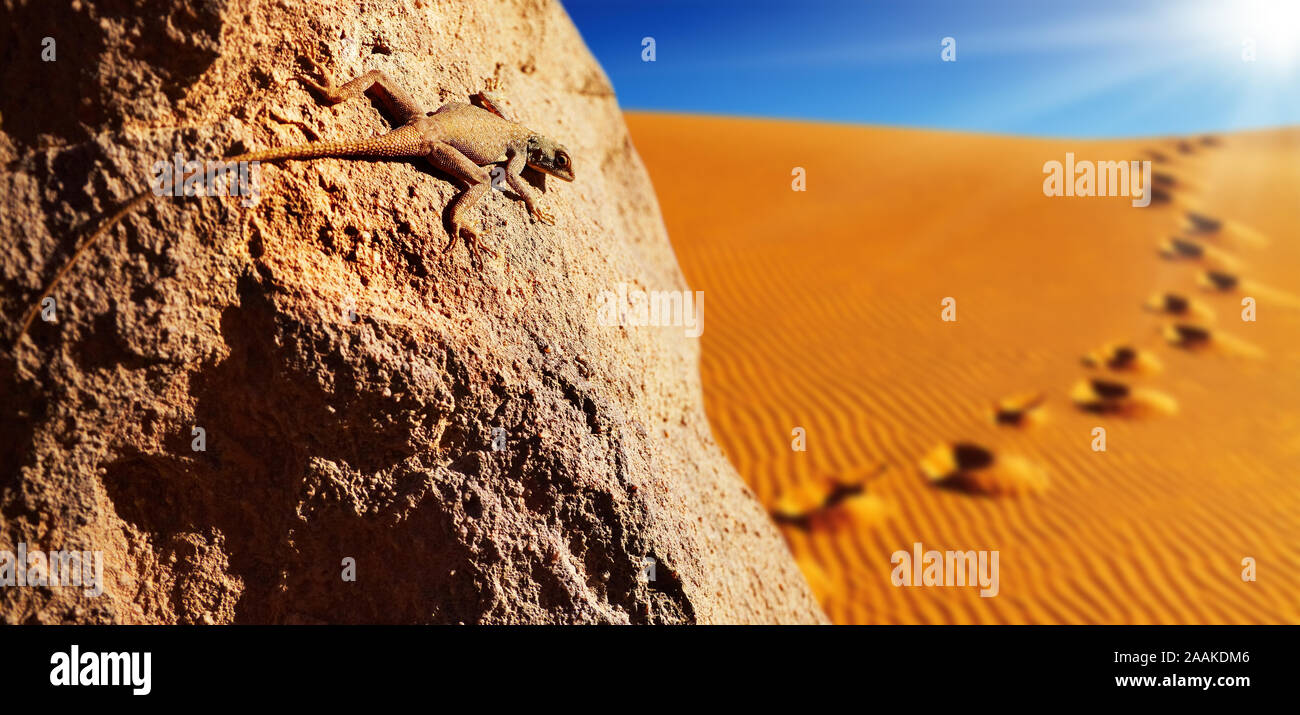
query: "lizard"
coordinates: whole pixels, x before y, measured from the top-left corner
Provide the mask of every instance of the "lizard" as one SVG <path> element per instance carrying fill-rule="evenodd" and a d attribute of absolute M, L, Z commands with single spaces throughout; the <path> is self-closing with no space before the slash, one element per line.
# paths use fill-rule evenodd
<path fill-rule="evenodd" d="M 469 236 L 471 250 L 495 252 L 479 243 L 479 233 L 464 222 L 463 216 L 492 185 L 492 175 L 483 167 L 504 163 L 506 184 L 522 199 L 534 220 L 553 226 L 554 216 L 539 206 L 537 196 L 521 174 L 527 166 L 570 183 L 576 178 L 568 149 L 545 136 L 505 117 L 493 81 L 488 81 L 484 90 L 473 96 L 482 106 L 452 101 L 427 114 L 413 96 L 384 71 L 375 69 L 337 86 L 331 73 L 311 58 L 306 59 L 320 81 L 301 73 L 292 78 L 312 89 L 326 104 L 335 105 L 369 93 L 375 95 L 398 126 L 387 133 L 370 139 L 313 142 L 249 152 L 221 159 L 226 164 L 331 158 L 379 159 L 422 158 L 439 170 L 465 183 L 466 188 L 449 203 L 450 239 L 443 251 L 451 250 L 462 231 Z M 15 349 L 40 310 L 41 305 L 94 242 L 154 194 L 146 191 L 137 194 L 80 243 L 28 312 L 15 340 Z"/>

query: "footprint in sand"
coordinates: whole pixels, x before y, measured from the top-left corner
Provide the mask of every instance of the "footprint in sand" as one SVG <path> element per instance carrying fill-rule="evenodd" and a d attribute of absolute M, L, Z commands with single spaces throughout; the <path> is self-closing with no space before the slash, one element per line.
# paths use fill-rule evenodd
<path fill-rule="evenodd" d="M 1197 275 L 1197 282 L 1205 291 L 1218 293 L 1251 296 L 1272 306 L 1290 309 L 1300 309 L 1300 297 L 1255 281 L 1242 279 L 1237 274 L 1224 270 L 1208 269 Z"/>
<path fill-rule="evenodd" d="M 1045 412 L 1042 407 L 1045 400 L 1045 393 L 1040 392 L 1022 393 L 1000 400 L 992 406 L 992 419 L 995 425 L 1025 428 L 1039 424 L 1045 419 Z"/>
<path fill-rule="evenodd" d="M 1155 149 L 1149 149 L 1145 151 L 1147 155 L 1155 164 L 1163 164 L 1169 162 L 1169 157 L 1164 153 Z"/>
<path fill-rule="evenodd" d="M 1206 321 L 1214 320 L 1214 312 L 1202 303 L 1179 294 L 1170 292 L 1156 294 L 1149 298 L 1144 305 L 1146 309 L 1162 314 L 1187 318 L 1196 318 Z"/>
<path fill-rule="evenodd" d="M 1048 482 L 1046 472 L 1028 460 L 1017 456 L 998 457 L 989 449 L 970 443 L 941 444 L 925 456 L 919 464 L 922 474 L 934 485 L 963 492 L 993 496 L 1014 496 L 1040 493 L 1046 489 Z"/>
<path fill-rule="evenodd" d="M 1170 203 L 1174 201 L 1173 193 L 1169 189 L 1157 186 L 1152 186 L 1151 191 L 1152 205 L 1161 205 Z"/>
<path fill-rule="evenodd" d="M 1223 227 L 1222 221 L 1208 216 L 1198 212 L 1189 210 L 1185 215 L 1187 232 L 1204 235 L 1215 234 L 1221 231 Z"/>
<path fill-rule="evenodd" d="M 1177 187 L 1178 182 L 1172 174 L 1152 171 L 1152 185 L 1151 187 L 1153 204 L 1164 204 L 1172 201 L 1173 192 Z"/>
<path fill-rule="evenodd" d="M 866 492 L 867 483 L 882 475 L 886 466 L 882 465 L 863 477 L 861 470 L 850 478 L 831 480 L 829 489 L 824 495 L 812 503 L 789 496 L 782 497 L 770 514 L 776 523 L 793 527 L 806 532 L 840 526 L 850 521 L 861 523 L 879 523 L 889 514 L 888 504 L 878 496 Z"/>
<path fill-rule="evenodd" d="M 1182 231 L 1187 235 L 1219 241 L 1224 241 L 1248 247 L 1262 247 L 1268 245 L 1268 239 L 1257 231 L 1237 222 L 1227 222 L 1213 217 L 1195 206 L 1194 202 L 1182 201 L 1179 206 L 1184 208 L 1185 224 Z"/>
<path fill-rule="evenodd" d="M 1079 409 L 1089 412 L 1112 416 L 1136 418 L 1173 414 L 1177 412 L 1177 402 L 1171 396 L 1150 388 L 1134 388 L 1123 382 L 1098 378 L 1088 378 L 1077 382 L 1070 392 L 1071 399 Z"/>
<path fill-rule="evenodd" d="M 1162 363 L 1151 353 L 1126 344 L 1113 343 L 1085 354 L 1082 359 L 1083 365 L 1093 368 L 1105 368 L 1113 371 L 1140 374 L 1156 374 L 1162 370 Z"/>
<path fill-rule="evenodd" d="M 1239 278 L 1234 274 L 1224 271 L 1214 270 L 1210 269 L 1203 272 L 1198 276 L 1198 283 L 1208 290 L 1220 292 L 1231 292 L 1239 286 L 1240 282 Z"/>
<path fill-rule="evenodd" d="M 1170 260 L 1209 261 L 1220 265 L 1226 268 L 1235 268 L 1238 263 L 1236 259 L 1223 251 L 1195 240 L 1175 236 L 1164 240 L 1159 244 L 1158 251 L 1161 256 Z"/>
<path fill-rule="evenodd" d="M 1198 184 L 1172 172 L 1152 169 L 1151 179 L 1153 188 L 1171 192 L 1188 192 L 1197 193 L 1201 190 Z"/>
<path fill-rule="evenodd" d="M 1170 324 L 1164 327 L 1163 334 L 1169 345 L 1192 352 L 1208 352 L 1241 357 L 1263 357 L 1263 351 L 1248 342 L 1202 325 L 1179 322 Z"/>

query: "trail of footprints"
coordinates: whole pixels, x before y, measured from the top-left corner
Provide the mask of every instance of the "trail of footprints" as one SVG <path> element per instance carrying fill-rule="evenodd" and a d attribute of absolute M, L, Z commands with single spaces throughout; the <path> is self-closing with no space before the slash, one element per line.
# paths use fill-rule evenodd
<path fill-rule="evenodd" d="M 1190 264 L 1203 297 L 1165 290 L 1152 295 L 1140 306 L 1164 320 L 1159 332 L 1167 347 L 1194 353 L 1212 353 L 1240 357 L 1261 357 L 1261 349 L 1215 326 L 1216 314 L 1208 300 L 1231 298 L 1239 302 L 1228 305 L 1227 313 L 1234 314 L 1241 309 L 1240 300 L 1246 296 L 1264 300 L 1272 307 L 1300 308 L 1299 298 L 1240 276 L 1241 261 L 1233 251 L 1267 246 L 1267 239 L 1243 226 L 1232 225 L 1204 213 L 1184 198 L 1198 189 L 1166 168 L 1172 161 L 1169 154 L 1153 149 L 1147 154 L 1160 169 L 1153 170 L 1153 203 L 1175 207 L 1182 222 L 1177 233 L 1158 241 L 1155 254 L 1163 260 Z M 1070 389 L 1067 396 L 1075 409 L 1107 418 L 1143 419 L 1177 414 L 1179 402 L 1172 396 L 1138 381 L 1161 374 L 1164 364 L 1154 352 L 1130 342 L 1114 342 L 1083 353 L 1080 362 L 1086 372 Z M 955 442 L 938 445 L 918 461 L 919 472 L 933 487 L 984 496 L 1013 496 L 1038 493 L 1047 488 L 1047 473 L 1031 461 L 1016 455 L 1002 455 L 985 446 L 968 442 Z M 772 514 L 777 523 L 805 531 L 831 527 L 855 515 L 879 519 L 889 508 L 867 489 L 868 482 L 881 476 L 889 465 L 881 465 L 865 477 L 830 479 L 828 493 L 816 504 L 801 507 L 792 500 L 782 500 Z M 991 423 L 1005 429 L 1029 429 L 1045 420 L 1046 392 L 1038 391 L 1013 395 L 989 406 Z M 1218 138 L 1207 135 L 1196 142 L 1181 139 L 1173 146 L 1178 155 L 1189 156 L 1220 145 Z"/>

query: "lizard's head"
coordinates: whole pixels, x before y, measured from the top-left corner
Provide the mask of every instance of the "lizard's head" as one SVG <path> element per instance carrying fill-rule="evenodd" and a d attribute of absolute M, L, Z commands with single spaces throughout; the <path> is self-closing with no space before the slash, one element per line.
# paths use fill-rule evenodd
<path fill-rule="evenodd" d="M 528 142 L 526 162 L 528 166 L 566 181 L 574 181 L 574 172 L 571 158 L 567 150 L 562 146 L 545 137 L 534 135 Z"/>

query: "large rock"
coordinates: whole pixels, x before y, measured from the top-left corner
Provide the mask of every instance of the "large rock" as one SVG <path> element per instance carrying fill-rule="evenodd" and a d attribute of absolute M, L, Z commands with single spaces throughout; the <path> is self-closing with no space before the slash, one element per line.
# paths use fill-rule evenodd
<path fill-rule="evenodd" d="M 381 67 L 431 110 L 497 79 L 516 118 L 570 147 L 578 177 L 571 185 L 532 176 L 557 224 L 534 224 L 514 197 L 494 190 L 471 213 L 500 257 L 474 262 L 463 242 L 446 254 L 443 209 L 459 188 L 421 162 L 314 161 L 262 167 L 261 202 L 248 209 L 232 198 L 157 199 L 144 205 L 89 251 L 56 294 L 56 322 L 36 321 L 25 340 L 0 360 L 0 549 L 101 549 L 107 573 L 102 597 L 69 588 L 0 588 L 0 618 L 8 622 L 596 622 L 629 623 L 820 622 L 824 618 L 774 527 L 717 448 L 702 408 L 696 342 L 679 327 L 605 326 L 597 319 L 602 290 L 686 290 L 646 174 L 626 132 L 611 87 L 559 5 L 553 2 L 436 2 L 352 3 L 290 2 L 129 3 L 9 1 L 9 26 L 27 29 L 5 48 L 0 128 L 5 339 L 86 230 L 146 185 L 151 165 L 178 152 L 199 159 L 270 146 L 375 135 L 390 128 L 377 106 L 363 100 L 326 108 L 289 79 L 311 55 L 344 79 Z M 56 62 L 41 62 L 43 36 L 55 37 Z M 356 561 L 356 581 L 342 579 L 346 557 Z M 207 450 L 194 450 L 194 427 L 202 428 Z"/>

